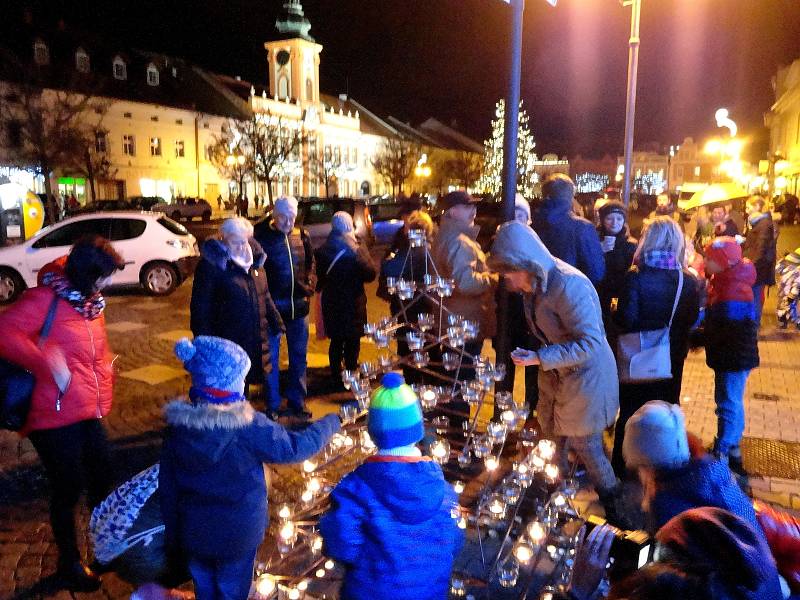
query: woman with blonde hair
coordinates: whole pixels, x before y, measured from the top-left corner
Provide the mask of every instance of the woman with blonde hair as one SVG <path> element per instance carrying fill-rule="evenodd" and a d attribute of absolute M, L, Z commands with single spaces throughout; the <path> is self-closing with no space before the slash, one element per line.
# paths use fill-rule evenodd
<path fill-rule="evenodd" d="M 612 465 L 619 476 L 625 471 L 622 449 L 625 425 L 632 414 L 650 400 L 661 400 L 674 404 L 679 404 L 684 360 L 688 352 L 690 329 L 697 319 L 699 308 L 699 284 L 693 274 L 686 269 L 686 245 L 684 236 L 676 222 L 666 216 L 657 216 L 646 225 L 634 255 L 634 265 L 626 276 L 613 319 L 620 334 L 656 330 L 670 327 L 670 340 L 671 378 L 644 382 L 620 384 L 620 414 L 617 420 Z"/>

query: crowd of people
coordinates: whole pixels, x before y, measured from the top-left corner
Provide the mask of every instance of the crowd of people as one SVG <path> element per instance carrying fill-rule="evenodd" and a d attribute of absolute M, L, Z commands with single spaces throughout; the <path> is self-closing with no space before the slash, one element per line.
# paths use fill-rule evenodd
<path fill-rule="evenodd" d="M 204 242 L 192 289 L 190 325 L 194 338 L 181 340 L 174 351 L 193 379 L 187 396 L 165 406 L 166 432 L 160 465 L 159 492 L 168 548 L 181 556 L 199 598 L 247 598 L 255 554 L 267 527 L 267 492 L 262 463 L 300 461 L 318 452 L 343 423 L 332 414 L 294 431 L 279 422 L 284 414 L 308 421 L 306 360 L 310 318 L 317 317 L 317 334 L 329 337 L 330 381 L 340 387 L 342 370 L 356 371 L 367 314 L 366 284 L 379 278 L 378 295 L 409 322 L 427 307 L 421 301 L 409 312 L 388 289 L 389 278 L 413 280 L 424 286 L 425 261 L 432 257 L 441 276 L 455 281 L 452 295 L 443 299 L 446 309 L 478 324 L 478 334 L 464 345 L 467 360 L 458 377 L 473 378 L 472 360 L 497 333 L 497 298 L 507 294 L 513 346 L 508 365 L 526 367 L 526 397 L 544 436 L 558 441 L 560 465 L 582 464 L 611 524 L 626 525 L 622 480 L 639 480 L 649 527 L 664 550 L 658 561 L 611 587 L 611 598 L 783 598 L 779 575 L 800 592 L 797 540 L 798 525 L 764 505 L 755 510 L 734 476 L 746 476 L 739 447 L 745 426 L 744 391 L 749 372 L 758 366 L 758 334 L 765 287 L 775 283 L 775 233 L 762 197 L 749 198 L 743 244 L 723 210 L 699 249 L 684 235 L 669 197 L 661 198 L 638 241 L 630 236 L 625 205 L 612 200 L 599 207 L 596 225 L 572 213 L 574 185 L 568 176 L 556 173 L 543 182 L 541 203 L 534 209 L 518 196 L 514 220 L 497 228 L 488 257 L 476 241 L 476 199 L 461 190 L 442 197 L 438 228 L 422 207 L 409 202 L 402 206 L 403 228 L 378 265 L 355 235 L 351 214 L 335 212 L 327 242 L 314 251 L 307 233 L 295 223 L 299 207 L 295 198 L 279 198 L 270 216 L 255 226 L 242 216 L 224 220 L 217 236 Z M 29 369 L 36 377 L 31 409 L 21 434 L 31 437 L 51 484 L 51 521 L 59 553 L 59 573 L 69 590 L 88 591 L 99 588 L 98 565 L 87 565 L 78 550 L 74 513 L 84 486 L 94 507 L 109 493 L 114 478 L 102 419 L 112 408 L 113 360 L 105 333 L 103 288 L 124 262 L 105 238 L 90 235 L 39 273 L 39 284 L 0 316 L 0 357 Z M 424 423 L 417 398 L 401 374 L 387 373 L 370 401 L 368 428 L 379 452 L 338 484 L 321 525 L 326 551 L 346 567 L 342 598 L 443 598 L 462 539 L 451 509 L 458 503 L 439 466 L 419 452 Z M 705 346 L 707 364 L 714 372 L 718 436 L 707 451 L 686 429 L 680 405 L 683 364 L 691 347 Z M 569 598 L 597 598 L 613 534 L 601 526 L 579 546 Z M 787 282 L 779 314 L 797 324 L 797 278 Z M 651 339 L 662 338 L 621 360 L 631 335 Z M 53 330 L 43 345 L 38 343 L 43 321 L 54 305 Z M 280 347 L 285 336 L 290 365 L 281 390 Z M 249 402 L 257 385 L 263 390 L 264 412 Z M 650 365 L 659 375 L 642 377 L 634 359 Z M 789 255 L 785 273 L 796 272 L 800 257 Z M 436 548 L 424 556 L 417 552 L 422 539 Z M 409 231 L 420 231 L 423 244 L 409 244 Z M 604 431 L 614 430 L 613 448 L 605 448 Z M 409 353 L 398 335 L 398 354 Z M 409 382 L 420 374 L 404 370 Z"/>

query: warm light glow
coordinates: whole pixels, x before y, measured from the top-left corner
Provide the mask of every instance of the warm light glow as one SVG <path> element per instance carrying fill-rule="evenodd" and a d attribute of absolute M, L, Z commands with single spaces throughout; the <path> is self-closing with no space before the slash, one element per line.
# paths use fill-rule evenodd
<path fill-rule="evenodd" d="M 323 546 L 323 539 L 321 535 L 315 534 L 312 540 L 311 546 L 313 551 L 317 552 L 321 550 Z"/>
<path fill-rule="evenodd" d="M 294 588 L 289 590 L 288 595 L 288 600 L 299 600 L 300 596 L 300 591 Z"/>
<path fill-rule="evenodd" d="M 463 492 L 465 488 L 465 485 L 463 481 L 457 480 L 459 481 L 454 482 L 453 485 L 454 491 L 458 494 L 464 493 Z"/>
<path fill-rule="evenodd" d="M 533 550 L 531 546 L 527 543 L 523 541 L 516 545 L 513 551 L 515 557 L 519 562 L 523 563 L 527 563 L 533 556 Z"/>
<path fill-rule="evenodd" d="M 307 473 L 310 473 L 315 471 L 317 467 L 317 465 L 316 461 L 312 460 L 307 460 L 303 462 L 303 471 Z"/>
<path fill-rule="evenodd" d="M 774 183 L 776 191 L 777 190 L 781 190 L 786 188 L 788 184 L 788 181 L 786 177 L 781 176 L 777 178 L 776 178 Z"/>
<path fill-rule="evenodd" d="M 284 540 L 290 540 L 294 539 L 295 535 L 295 525 L 291 522 L 286 522 L 281 528 L 279 532 L 280 537 Z"/>
<path fill-rule="evenodd" d="M 288 505 L 284 504 L 280 509 L 278 513 L 279 518 L 284 519 L 289 519 L 291 516 L 291 511 Z"/>
<path fill-rule="evenodd" d="M 716 111 L 715 116 L 716 122 L 718 127 L 725 127 L 729 129 L 731 137 L 736 137 L 738 130 L 737 126 L 735 122 L 729 118 L 729 114 L 728 110 L 724 108 L 721 108 Z"/>
<path fill-rule="evenodd" d="M 717 139 L 712 139 L 707 142 L 704 147 L 704 152 L 707 154 L 718 154 L 722 151 L 723 147 L 722 142 Z"/>
<path fill-rule="evenodd" d="M 322 568 L 320 568 L 315 572 L 315 576 L 318 578 L 322 578 L 325 576 L 326 572 L 326 570 Z"/>
<path fill-rule="evenodd" d="M 559 467 L 553 464 L 547 464 L 544 469 L 545 475 L 549 480 L 554 481 L 558 478 L 559 472 Z"/>
<path fill-rule="evenodd" d="M 550 440 L 543 439 L 538 442 L 537 448 L 541 457 L 548 461 L 552 459 L 555 454 L 556 446 L 554 442 Z"/>
<path fill-rule="evenodd" d="M 334 561 L 329 559 L 324 564 L 325 569 L 330 570 L 334 568 Z"/>
<path fill-rule="evenodd" d="M 259 595 L 266 597 L 268 597 L 273 594 L 276 588 L 276 583 L 274 577 L 269 574 L 263 574 L 258 577 L 256 584 L 256 590 Z"/>
<path fill-rule="evenodd" d="M 788 160 L 779 160 L 775 162 L 774 169 L 776 175 L 779 175 L 789 168 L 790 164 Z"/>
<path fill-rule="evenodd" d="M 423 393 L 422 395 L 422 399 L 427 402 L 432 402 L 436 400 L 436 394 L 434 390 L 430 389 L 426 389 Z"/>
<path fill-rule="evenodd" d="M 303 591 L 307 590 L 308 586 L 308 581 L 306 580 L 302 580 L 304 581 L 299 582 L 297 586 L 297 589 Z"/>
<path fill-rule="evenodd" d="M 322 486 L 320 480 L 316 477 L 312 477 L 308 482 L 307 486 L 308 490 L 314 493 L 319 492 Z"/>
<path fill-rule="evenodd" d="M 304 490 L 304 491 L 301 495 L 301 501 L 306 504 L 311 502 L 313 500 L 314 494 L 309 490 Z"/>
<path fill-rule="evenodd" d="M 496 457 L 492 456 L 487 456 L 484 461 L 486 469 L 491 472 L 496 470 L 499 466 L 499 461 Z"/>
<path fill-rule="evenodd" d="M 546 532 L 544 526 L 538 521 L 534 521 L 529 524 L 527 530 L 528 536 L 534 543 L 539 544 L 546 536 Z"/>

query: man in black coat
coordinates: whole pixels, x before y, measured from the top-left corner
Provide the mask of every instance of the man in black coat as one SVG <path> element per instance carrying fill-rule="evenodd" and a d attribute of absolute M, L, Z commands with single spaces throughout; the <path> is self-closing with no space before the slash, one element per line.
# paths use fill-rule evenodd
<path fill-rule="evenodd" d="M 252 238 L 253 226 L 245 219 L 239 217 L 225 220 L 220 228 L 221 239 L 207 239 L 201 250 L 202 259 L 195 272 L 190 309 L 190 327 L 195 337 L 202 335 L 221 337 L 236 343 L 246 351 L 251 361 L 251 368 L 246 379 L 247 384 L 262 384 L 268 387 L 267 375 L 271 370 L 269 334 L 284 330 L 283 321 L 271 298 L 264 266 L 266 257 L 260 245 Z"/>
<path fill-rule="evenodd" d="M 572 213 L 575 185 L 566 174 L 554 173 L 546 179 L 542 187 L 543 202 L 533 217 L 533 228 L 552 255 L 575 267 L 587 276 L 596 287 L 604 277 L 605 265 L 599 238 L 593 225 L 587 220 Z"/>
<path fill-rule="evenodd" d="M 748 217 L 746 238 L 742 248 L 744 256 L 754 263 L 756 270 L 756 281 L 753 287 L 756 322 L 760 329 L 763 307 L 765 287 L 775 285 L 776 247 L 776 241 L 775 227 L 770 213 L 766 208 L 766 204 L 764 198 L 760 196 L 751 196 L 747 202 L 746 210 Z"/>
<path fill-rule="evenodd" d="M 307 362 L 309 301 L 314 289 L 311 279 L 314 269 L 314 258 L 310 238 L 304 229 L 295 226 L 298 209 L 297 199 L 291 197 L 282 197 L 277 199 L 271 216 L 256 225 L 254 237 L 260 243 L 267 255 L 265 267 L 272 297 L 285 325 L 289 364 L 287 387 L 285 391 L 289 412 L 307 418 L 311 416 L 304 408 L 304 402 L 307 392 Z M 279 383 L 280 345 L 282 332 L 278 331 L 270 335 L 272 370 L 268 377 L 270 383 L 269 410 L 278 411 L 281 404 Z"/>

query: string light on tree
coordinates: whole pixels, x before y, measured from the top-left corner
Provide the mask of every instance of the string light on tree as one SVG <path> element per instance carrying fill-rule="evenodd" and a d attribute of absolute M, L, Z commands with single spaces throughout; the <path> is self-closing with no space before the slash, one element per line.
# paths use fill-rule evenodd
<path fill-rule="evenodd" d="M 492 194 L 499 194 L 502 185 L 505 102 L 502 99 L 496 103 L 495 118 L 492 122 L 492 134 L 484 143 L 484 168 L 483 173 L 477 184 L 477 188 Z M 522 108 L 524 102 L 520 101 L 520 106 L 518 122 L 517 167 L 517 191 L 527 197 L 533 196 L 538 177 L 533 167 L 537 157 L 534 151 L 535 143 L 533 136 L 529 128 L 529 117 L 526 111 Z"/>

